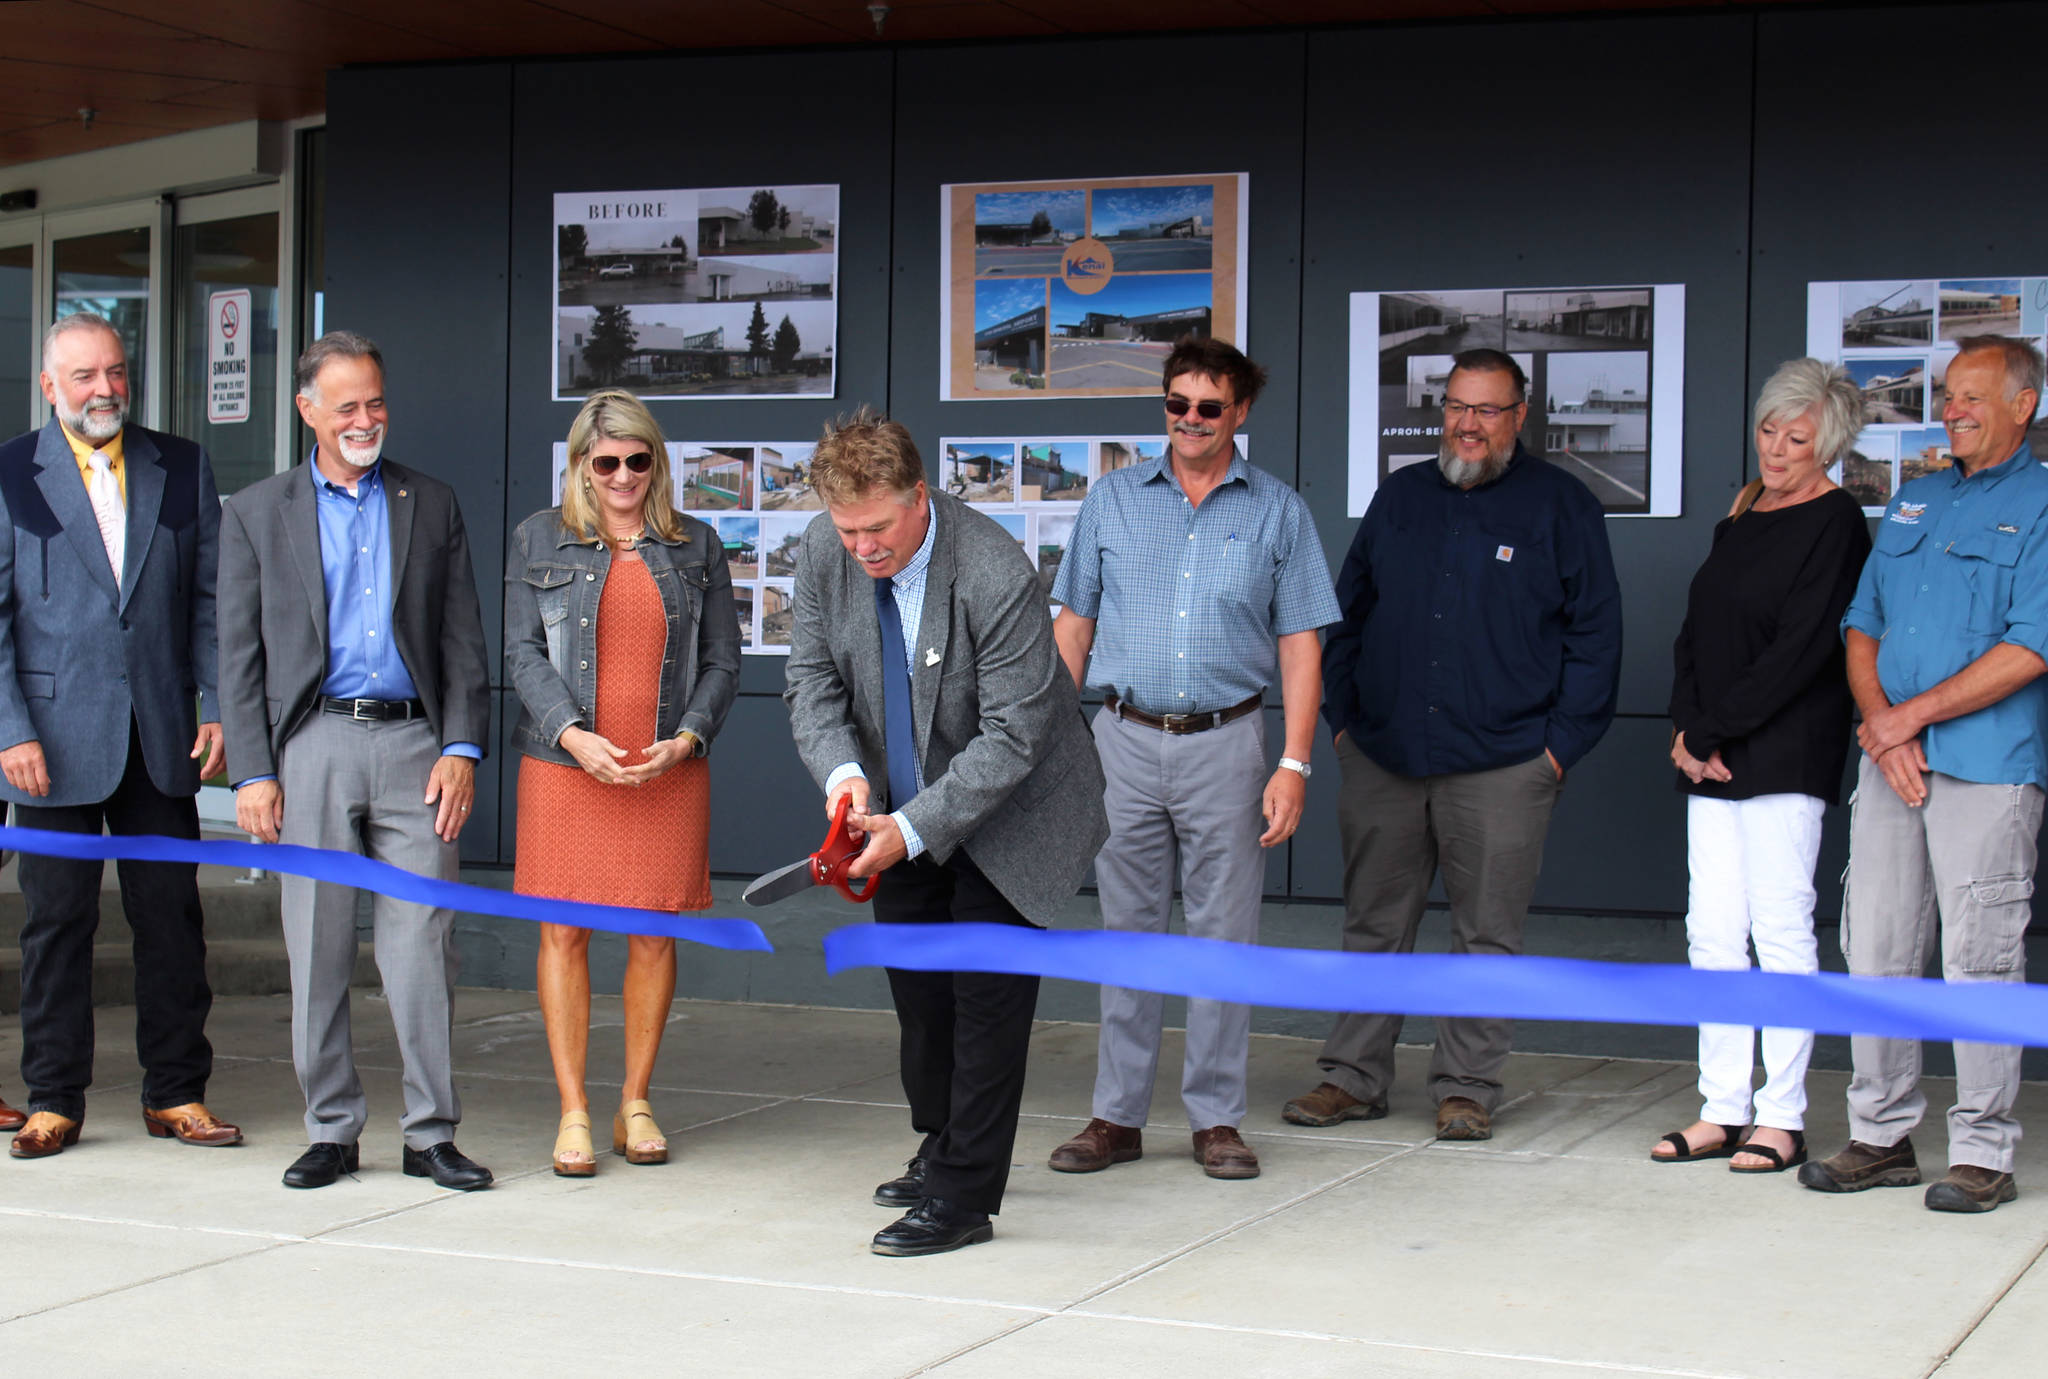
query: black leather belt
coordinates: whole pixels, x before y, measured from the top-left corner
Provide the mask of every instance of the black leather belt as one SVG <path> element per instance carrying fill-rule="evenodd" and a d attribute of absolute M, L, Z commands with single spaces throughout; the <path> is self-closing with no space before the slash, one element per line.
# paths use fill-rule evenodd
<path fill-rule="evenodd" d="M 1153 715 L 1129 706 L 1112 693 L 1104 696 L 1104 707 L 1116 717 L 1174 735 L 1195 733 L 1222 726 L 1262 708 L 1262 694 L 1257 694 L 1237 705 L 1221 710 L 1192 714 Z"/>
<path fill-rule="evenodd" d="M 424 704 L 418 699 L 399 701 L 372 699 L 346 699 L 322 697 L 318 703 L 321 711 L 363 721 L 402 721 L 425 716 Z"/>

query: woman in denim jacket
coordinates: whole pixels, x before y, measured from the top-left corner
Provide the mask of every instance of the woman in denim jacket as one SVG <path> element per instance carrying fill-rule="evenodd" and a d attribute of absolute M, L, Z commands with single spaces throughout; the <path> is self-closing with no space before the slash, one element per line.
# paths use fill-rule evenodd
<path fill-rule="evenodd" d="M 562 507 L 536 513 L 518 526 L 507 554 L 504 637 L 508 671 L 522 703 L 513 741 L 520 752 L 515 889 L 524 893 L 674 912 L 710 904 L 707 846 L 709 808 L 708 750 L 736 694 L 739 630 L 724 546 L 710 525 L 676 511 L 665 443 L 655 419 L 631 393 L 607 389 L 591 395 L 570 428 Z M 557 1175 L 588 1176 L 596 1169 L 585 1083 L 590 995 L 587 928 L 542 924 L 536 982 L 563 1110 L 552 1162 Z M 646 1099 L 675 984 L 674 939 L 632 935 L 624 980 L 625 1064 L 622 1104 L 613 1122 L 613 1149 L 633 1164 L 666 1162 L 668 1147 Z"/>

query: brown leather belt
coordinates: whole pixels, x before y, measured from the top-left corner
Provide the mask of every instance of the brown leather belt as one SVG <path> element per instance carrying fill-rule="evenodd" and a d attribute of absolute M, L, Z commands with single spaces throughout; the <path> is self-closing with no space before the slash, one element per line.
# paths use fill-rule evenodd
<path fill-rule="evenodd" d="M 342 699 L 322 697 L 318 703 L 323 712 L 341 715 L 361 721 L 401 721 L 425 716 L 423 702 L 417 699 L 398 701 L 371 699 Z"/>
<path fill-rule="evenodd" d="M 1222 726 L 1262 708 L 1262 694 L 1257 694 L 1237 705 L 1221 710 L 1192 714 L 1152 715 L 1122 702 L 1113 692 L 1104 696 L 1104 708 L 1118 718 L 1173 735 L 1191 734 Z"/>

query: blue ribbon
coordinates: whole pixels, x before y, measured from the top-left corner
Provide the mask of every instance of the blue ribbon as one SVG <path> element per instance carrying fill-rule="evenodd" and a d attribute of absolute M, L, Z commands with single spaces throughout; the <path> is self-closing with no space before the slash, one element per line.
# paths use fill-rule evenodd
<path fill-rule="evenodd" d="M 390 864 L 345 852 L 294 845 L 218 840 L 186 840 L 154 835 L 92 835 L 0 826 L 0 848 L 84 860 L 126 859 L 153 862 L 176 862 L 268 870 L 371 891 L 428 906 L 623 933 L 672 937 L 714 948 L 772 953 L 773 947 L 755 922 L 734 918 L 700 918 L 634 908 L 583 903 L 493 889 L 417 875 Z"/>
<path fill-rule="evenodd" d="M 823 938 L 828 973 L 859 966 L 1030 974 L 1254 1005 L 1318 1010 L 1680 1025 L 1711 1023 L 1808 1029 L 1826 1033 L 2048 1046 L 2048 987 L 2023 983 L 1947 983 L 1939 980 L 1696 970 L 1674 965 L 1617 963 L 1525 956 L 1349 953 L 1254 946 L 1179 935 L 1031 929 L 1006 924 L 872 924 L 843 927 Z"/>
<path fill-rule="evenodd" d="M 2048 1046 L 2048 987 L 2023 983 L 1950 983 L 1923 979 L 1703 971 L 1681 966 L 1484 955 L 1362 954 L 1245 945 L 1183 936 L 1024 928 L 990 924 L 866 924 L 841 927 L 823 938 L 828 973 L 864 966 L 1029 974 L 1247 1004 L 1299 1009 L 1677 1025 L 1713 1023 L 1810 1029 L 1826 1033 Z M 727 950 L 773 952 L 759 925 L 744 919 L 694 917 L 539 897 L 424 877 L 355 854 L 291 845 L 137 835 L 98 836 L 0 826 L 0 848 L 87 860 L 125 859 L 259 868 L 372 891 L 431 906 L 622 933 L 667 936 Z"/>

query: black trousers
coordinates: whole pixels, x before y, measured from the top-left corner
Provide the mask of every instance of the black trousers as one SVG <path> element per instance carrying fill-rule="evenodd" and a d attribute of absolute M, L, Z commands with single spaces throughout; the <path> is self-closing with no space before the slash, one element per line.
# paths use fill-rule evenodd
<path fill-rule="evenodd" d="M 888 975 L 901 1030 L 901 1076 L 915 1128 L 925 1136 L 919 1152 L 926 1162 L 925 1191 L 967 1210 L 998 1213 L 1011 1164 L 1039 983 L 1037 975 L 889 970 Z M 960 848 L 943 865 L 923 856 L 887 870 L 875 900 L 876 920 L 883 923 L 1001 923 L 1035 927 L 1011 906 Z"/>
<path fill-rule="evenodd" d="M 94 1042 L 92 967 L 104 863 L 23 854 L 18 867 L 26 914 L 22 931 L 21 1074 L 29 1096 L 28 1109 L 80 1119 L 91 1079 Z M 133 935 L 138 1055 L 143 1068 L 142 1105 L 159 1109 L 203 1100 L 212 1065 L 212 1049 L 203 1031 L 213 998 L 205 972 L 203 921 L 194 864 L 119 861 L 117 865 L 123 907 Z M 15 805 L 15 819 L 20 827 L 72 833 L 152 834 L 197 840 L 199 833 L 195 799 L 162 795 L 150 781 L 131 719 L 127 768 L 114 794 L 101 803 L 51 807 Z"/>

